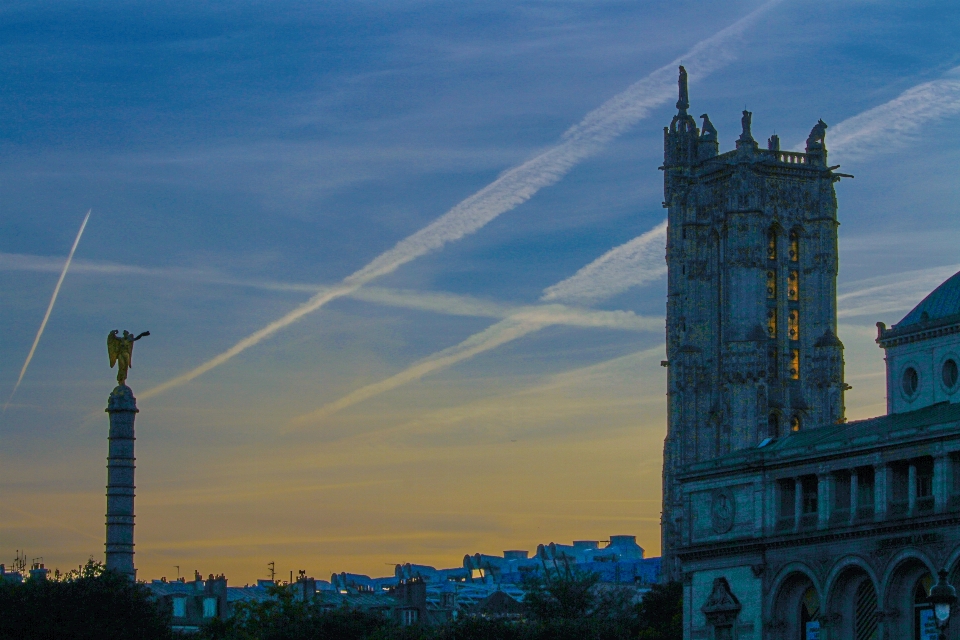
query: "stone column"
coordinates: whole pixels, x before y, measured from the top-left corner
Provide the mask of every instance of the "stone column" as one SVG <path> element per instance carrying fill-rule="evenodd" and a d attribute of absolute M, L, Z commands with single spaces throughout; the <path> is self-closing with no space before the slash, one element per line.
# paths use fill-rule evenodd
<path fill-rule="evenodd" d="M 106 411 L 109 415 L 110 424 L 107 472 L 106 557 L 105 568 L 127 576 L 132 580 L 137 579 L 134 564 L 134 497 L 135 493 L 134 476 L 135 467 L 134 448 L 134 422 L 138 409 L 131 389 L 125 385 L 118 385 L 110 395 Z"/>
<path fill-rule="evenodd" d="M 818 499 L 817 503 L 818 511 L 818 520 L 817 529 L 823 529 L 828 527 L 830 515 L 832 509 L 834 481 L 832 473 L 822 473 L 818 475 Z"/>
<path fill-rule="evenodd" d="M 915 515 L 916 511 L 917 483 L 917 469 L 915 463 L 910 463 L 908 469 L 908 497 L 908 514 Z"/>
<path fill-rule="evenodd" d="M 936 513 L 943 512 L 948 509 L 952 485 L 952 471 L 949 454 L 943 454 L 938 456 L 934 460 L 934 468 L 933 489 Z"/>
<path fill-rule="evenodd" d="M 874 519 L 878 521 L 886 520 L 888 507 L 888 493 L 891 488 L 891 470 L 888 464 L 884 463 L 875 465 L 874 486 Z"/>
<path fill-rule="evenodd" d="M 856 469 L 851 470 L 850 485 L 850 524 L 856 522 L 859 505 L 858 497 L 859 490 L 858 473 Z"/>
<path fill-rule="evenodd" d="M 803 493 L 801 479 L 798 477 L 794 479 L 795 485 L 795 493 L 794 514 L 795 520 L 794 527 L 794 531 L 798 531 L 801 525 Z"/>

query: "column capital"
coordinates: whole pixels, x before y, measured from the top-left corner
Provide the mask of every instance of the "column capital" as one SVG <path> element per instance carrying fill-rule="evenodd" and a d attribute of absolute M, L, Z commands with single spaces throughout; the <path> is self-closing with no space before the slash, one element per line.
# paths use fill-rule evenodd
<path fill-rule="evenodd" d="M 111 413 L 127 411 L 137 413 L 139 412 L 136 403 L 136 399 L 133 395 L 131 388 L 125 385 L 118 385 L 111 393 L 108 399 L 108 404 L 105 412 Z"/>

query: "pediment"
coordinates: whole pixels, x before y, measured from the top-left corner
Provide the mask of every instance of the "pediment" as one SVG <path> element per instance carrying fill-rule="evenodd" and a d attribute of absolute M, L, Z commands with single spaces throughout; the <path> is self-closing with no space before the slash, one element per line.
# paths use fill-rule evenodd
<path fill-rule="evenodd" d="M 731 590 L 729 584 L 725 578 L 715 578 L 713 584 L 713 588 L 705 604 L 702 608 L 703 613 L 709 617 L 713 615 L 724 614 L 737 614 L 741 609 L 741 604 Z"/>

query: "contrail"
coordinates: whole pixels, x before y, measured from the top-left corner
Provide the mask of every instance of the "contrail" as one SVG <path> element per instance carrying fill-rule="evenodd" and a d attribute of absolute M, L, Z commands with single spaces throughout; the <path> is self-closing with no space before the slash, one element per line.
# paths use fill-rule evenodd
<path fill-rule="evenodd" d="M 828 145 L 830 151 L 857 152 L 877 152 L 884 147 L 876 145 L 878 141 L 899 140 L 918 129 L 921 124 L 960 112 L 960 81 L 948 78 L 917 85 L 888 102 L 845 120 L 833 127 Z M 546 289 L 541 300 L 586 303 L 596 302 L 635 286 L 662 276 L 666 273 L 663 257 L 666 238 L 666 220 L 660 225 L 625 244 L 611 250 L 567 279 Z M 540 329 L 552 323 L 544 319 L 540 321 L 521 321 L 512 316 L 452 347 L 441 351 L 382 381 L 359 389 L 311 413 L 295 418 L 291 423 L 297 427 L 309 424 L 369 398 L 417 379 L 428 373 L 447 367 Z M 838 300 L 844 307 L 838 315 L 847 316 L 863 312 L 848 307 L 848 298 L 858 297 L 858 293 L 841 295 Z M 936 273 L 950 275 L 952 267 L 937 268 Z M 580 127 L 608 105 L 586 117 Z M 946 75 L 960 75 L 959 66 Z"/>
<path fill-rule="evenodd" d="M 771 0 L 738 21 L 699 43 L 674 61 L 658 69 L 591 112 L 562 135 L 561 141 L 530 160 L 501 174 L 494 182 L 467 198 L 428 226 L 406 238 L 359 270 L 344 279 L 336 289 L 318 294 L 286 315 L 239 342 L 228 350 L 199 366 L 141 394 L 141 398 L 148 398 L 192 380 L 333 300 L 352 293 L 375 278 L 388 274 L 412 260 L 477 231 L 498 216 L 527 201 L 542 188 L 555 184 L 580 162 L 600 151 L 603 147 L 649 114 L 652 109 L 670 101 L 676 90 L 676 66 L 682 61 L 691 77 L 702 77 L 730 63 L 736 58 L 739 41 L 745 30 L 781 0 Z"/>
<path fill-rule="evenodd" d="M 842 151 L 843 158 L 860 158 L 900 146 L 916 135 L 925 124 L 960 113 L 960 67 L 955 67 L 939 79 L 919 84 L 908 89 L 892 100 L 847 119 L 828 130 L 828 149 L 832 152 Z M 797 150 L 803 150 L 802 143 Z"/>
<path fill-rule="evenodd" d="M 541 301 L 561 300 L 588 304 L 609 298 L 630 288 L 661 277 L 667 272 L 664 256 L 667 226 L 665 219 L 661 224 L 632 240 L 611 250 L 567 279 L 546 289 Z"/>
<path fill-rule="evenodd" d="M 28 355 L 19 375 L 17 382 L 11 394 L 3 408 L 4 413 L 17 390 L 31 361 L 49 318 L 61 287 L 70 265 L 84 230 L 93 209 L 89 209 L 84 219 L 66 260 L 52 295 L 45 314 Z"/>
<path fill-rule="evenodd" d="M 421 378 L 429 373 L 451 366 L 455 363 L 519 338 L 542 328 L 544 324 L 520 320 L 506 319 L 469 338 L 456 346 L 441 351 L 384 380 L 362 387 L 315 411 L 292 420 L 291 424 L 296 427 L 306 425 L 380 394 Z"/>
<path fill-rule="evenodd" d="M 837 296 L 838 308 L 838 319 L 866 315 L 883 315 L 911 309 L 919 303 L 922 298 L 960 270 L 960 264 L 955 264 L 925 269 L 909 271 L 893 275 L 885 275 L 847 284 L 846 287 L 855 289 Z"/>
<path fill-rule="evenodd" d="M 428 374 L 445 368 L 554 324 L 570 324 L 569 318 L 563 323 L 562 310 L 570 308 L 557 305 L 543 305 L 536 308 L 539 312 L 526 311 L 517 313 L 468 338 L 459 344 L 438 352 L 383 380 L 360 388 L 310 413 L 296 417 L 290 423 L 295 428 L 313 423 L 344 409 L 375 396 L 421 378 Z M 549 294 L 552 299 L 574 299 L 586 297 L 584 292 L 590 289 L 589 279 L 594 278 L 607 283 L 598 294 L 591 297 L 595 301 L 620 292 L 629 286 L 653 280 L 663 275 L 664 245 L 660 238 L 665 235 L 666 222 L 635 239 L 608 252 L 579 271 L 573 276 L 545 290 L 544 299 Z M 663 329 L 663 319 L 643 318 L 643 328 L 654 331 Z M 630 273 L 620 274 L 609 267 L 618 260 L 629 266 Z"/>
<path fill-rule="evenodd" d="M 511 305 L 464 295 L 366 286 L 349 295 L 354 299 L 381 305 L 425 311 L 448 315 L 502 319 L 519 315 L 529 318 L 548 315 L 552 324 L 565 324 L 582 327 L 600 327 L 642 331 L 647 329 L 647 320 L 629 311 L 597 311 L 557 304 Z M 208 271 L 174 268 L 147 268 L 121 264 L 76 260 L 71 263 L 70 273 L 147 276 L 188 280 L 193 283 L 255 288 L 271 291 L 284 291 L 317 293 L 329 289 L 322 285 L 251 279 L 239 279 Z M 38 272 L 62 271 L 62 263 L 43 256 L 0 253 L 0 270 L 24 270 Z"/>

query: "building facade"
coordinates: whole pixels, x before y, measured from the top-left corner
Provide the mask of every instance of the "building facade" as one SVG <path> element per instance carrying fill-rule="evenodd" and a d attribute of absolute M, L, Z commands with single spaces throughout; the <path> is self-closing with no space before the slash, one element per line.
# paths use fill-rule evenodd
<path fill-rule="evenodd" d="M 834 185 L 842 175 L 828 165 L 823 122 L 813 128 L 804 153 L 781 152 L 775 135 L 762 150 L 752 138 L 747 111 L 736 150 L 719 155 L 715 130 L 706 117 L 701 131 L 690 116 L 684 75 L 681 69 L 679 112 L 665 133 L 665 206 L 669 208 L 667 333 L 669 414 L 664 456 L 663 571 L 684 584 L 684 638 L 689 639 L 779 639 L 932 640 L 937 637 L 928 593 L 942 568 L 957 585 L 960 550 L 960 273 L 943 284 L 891 329 L 879 324 L 877 341 L 886 354 L 888 415 L 854 422 L 844 421 L 842 345 L 836 336 L 837 210 Z M 960 624 L 955 619 L 947 637 L 960 639 Z"/>

